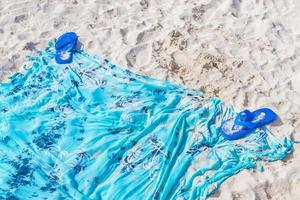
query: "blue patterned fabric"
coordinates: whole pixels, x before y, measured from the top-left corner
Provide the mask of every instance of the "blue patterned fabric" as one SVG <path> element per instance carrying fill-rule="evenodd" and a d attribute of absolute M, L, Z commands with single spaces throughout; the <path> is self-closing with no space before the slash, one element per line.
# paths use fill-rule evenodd
<path fill-rule="evenodd" d="M 255 168 L 257 160 L 270 161 L 282 159 L 292 150 L 292 143 L 287 138 L 280 142 L 267 129 L 260 129 L 246 138 L 235 141 L 227 141 L 220 135 L 220 126 L 221 122 L 235 115 L 232 108 L 223 104 L 220 100 L 206 97 L 202 92 L 140 75 L 114 65 L 107 61 L 79 50 L 75 53 L 73 63 L 66 65 L 57 65 L 54 60 L 53 40 L 44 52 L 38 52 L 38 57 L 29 57 L 33 65 L 23 74 L 15 74 L 9 83 L 0 84 L 0 199 L 102 199 L 106 200 L 137 199 L 205 199 L 228 178 L 244 169 Z"/>

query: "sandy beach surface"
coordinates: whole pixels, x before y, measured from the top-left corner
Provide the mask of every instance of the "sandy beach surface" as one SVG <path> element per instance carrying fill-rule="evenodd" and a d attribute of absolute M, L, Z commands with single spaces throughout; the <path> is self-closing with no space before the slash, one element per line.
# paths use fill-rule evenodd
<path fill-rule="evenodd" d="M 166 80 L 204 91 L 208 95 L 217 97 L 228 103 L 232 103 L 237 111 L 246 108 L 252 109 L 264 106 L 270 107 L 279 114 L 280 118 L 275 124 L 269 127 L 275 135 L 280 138 L 287 136 L 295 140 L 300 141 L 300 1 L 296 0 L 130 0 L 124 1 L 94 0 L 0 0 L 0 70 L 1 80 L 5 81 L 9 75 L 21 69 L 22 64 L 26 63 L 26 55 L 32 54 L 31 50 L 39 50 L 44 49 L 50 39 L 54 38 L 66 31 L 76 31 L 80 37 L 84 49 L 90 53 L 95 54 L 108 58 L 111 62 L 139 73 Z M 300 164 L 299 145 L 295 144 L 293 153 L 284 160 L 271 163 L 258 163 L 264 167 L 263 173 L 257 170 L 245 170 L 226 181 L 217 192 L 212 195 L 209 199 L 300 199 Z"/>

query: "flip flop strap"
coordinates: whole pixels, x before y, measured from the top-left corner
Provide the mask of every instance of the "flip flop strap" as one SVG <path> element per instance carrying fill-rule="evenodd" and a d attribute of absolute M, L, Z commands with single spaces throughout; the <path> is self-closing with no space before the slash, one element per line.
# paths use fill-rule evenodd
<path fill-rule="evenodd" d="M 70 44 L 70 43 L 74 43 L 76 41 L 70 37 L 64 37 L 66 38 L 62 39 L 59 38 L 56 43 L 55 46 L 56 49 L 61 49 Z"/>
<path fill-rule="evenodd" d="M 245 110 L 237 114 L 236 118 L 235 119 L 234 124 L 237 125 L 242 126 L 249 129 L 253 129 L 256 128 L 256 124 L 251 122 L 252 118 L 253 120 L 253 115 L 249 110 Z"/>

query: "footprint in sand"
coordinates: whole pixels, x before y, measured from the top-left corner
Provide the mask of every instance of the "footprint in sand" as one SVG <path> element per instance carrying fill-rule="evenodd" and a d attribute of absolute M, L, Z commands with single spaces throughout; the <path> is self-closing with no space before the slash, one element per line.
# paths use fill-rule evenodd
<path fill-rule="evenodd" d="M 142 66 L 146 65 L 151 62 L 151 57 L 152 49 L 150 45 L 146 44 L 144 45 L 138 46 L 133 48 L 126 54 L 126 58 L 128 67 L 138 66 Z"/>

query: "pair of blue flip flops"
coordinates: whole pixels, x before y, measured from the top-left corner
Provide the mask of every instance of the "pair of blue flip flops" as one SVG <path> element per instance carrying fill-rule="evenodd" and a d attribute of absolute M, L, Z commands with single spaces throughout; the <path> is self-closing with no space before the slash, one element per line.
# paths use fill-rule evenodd
<path fill-rule="evenodd" d="M 72 62 L 73 56 L 74 51 L 75 51 L 78 39 L 78 37 L 76 33 L 72 32 L 68 32 L 66 33 L 65 33 L 58 38 L 55 44 L 56 53 L 55 58 L 55 59 L 58 64 L 67 64 Z"/>
<path fill-rule="evenodd" d="M 234 140 L 242 138 L 246 136 L 257 128 L 262 127 L 274 121 L 278 116 L 271 110 L 267 108 L 262 108 L 252 112 L 248 111 L 250 110 L 245 110 L 239 113 L 236 118 L 227 120 L 222 123 L 221 128 L 221 132 L 224 138 L 230 140 Z M 64 64 L 71 63 L 78 39 L 77 33 L 71 32 L 67 32 L 60 36 L 57 40 L 55 45 L 56 51 L 55 59 L 58 64 Z"/>
<path fill-rule="evenodd" d="M 246 136 L 250 133 L 256 129 L 264 126 L 276 120 L 277 116 L 271 109 L 266 108 L 262 108 L 252 112 L 248 110 L 245 110 L 237 114 L 238 115 L 234 118 L 224 121 L 221 126 L 221 132 L 224 138 L 228 139 L 229 140 L 234 140 L 242 138 Z"/>

